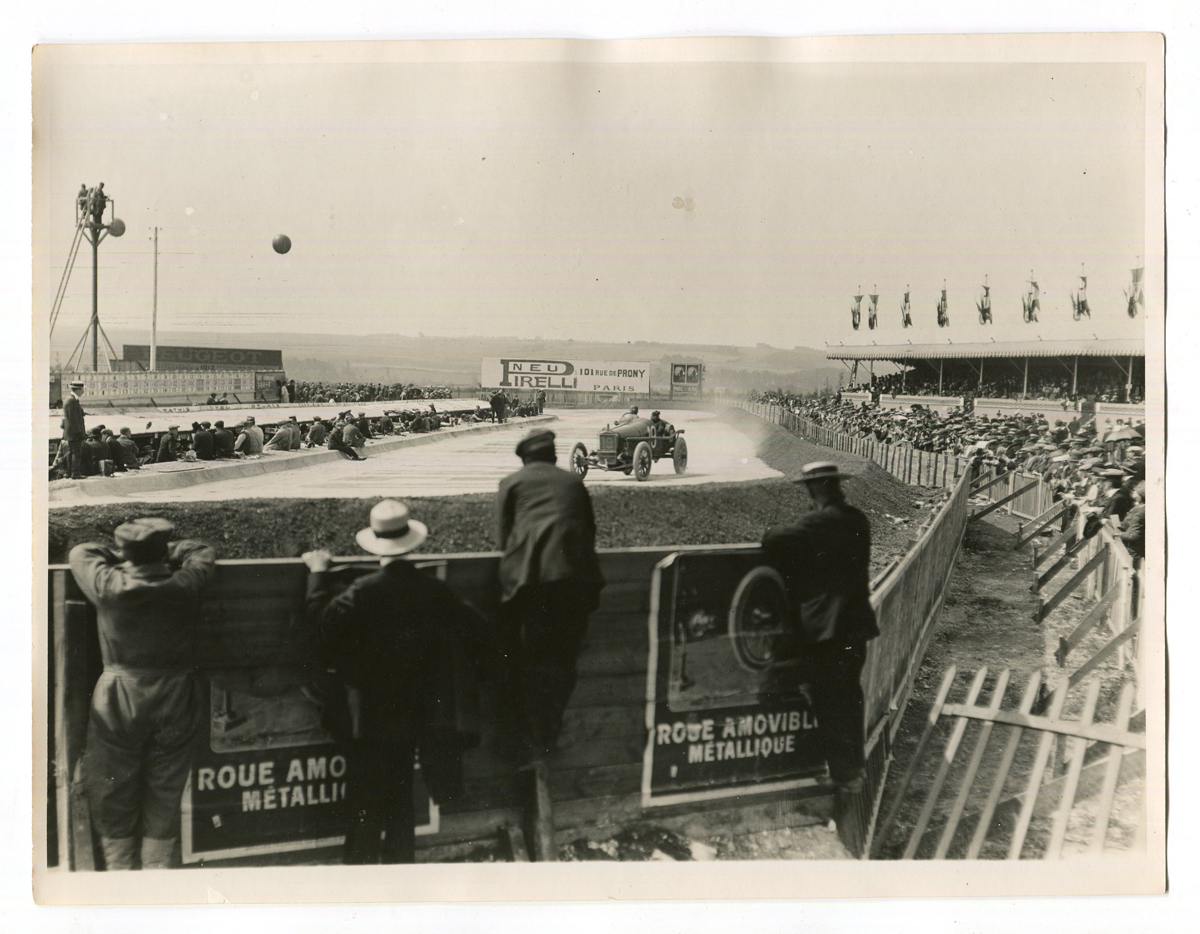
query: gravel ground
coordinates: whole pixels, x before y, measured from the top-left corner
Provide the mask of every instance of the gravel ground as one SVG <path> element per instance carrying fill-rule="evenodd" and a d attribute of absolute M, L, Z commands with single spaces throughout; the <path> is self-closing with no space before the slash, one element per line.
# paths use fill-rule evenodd
<path fill-rule="evenodd" d="M 1011 548 L 1015 519 L 1000 514 L 970 525 L 929 649 L 921 665 L 896 743 L 881 813 L 886 815 L 909 764 L 945 670 L 954 664 L 959 670 L 948 700 L 965 702 L 968 684 L 980 667 L 987 666 L 988 674 L 976 704 L 989 704 L 999 671 L 1007 667 L 1012 672 L 1003 708 L 1015 710 L 1031 674 L 1041 669 L 1044 683 L 1054 686 L 1063 675 L 1052 657 L 1060 633 L 1069 631 L 1092 603 L 1070 599 L 1041 625 L 1032 620 L 1038 601 L 1029 589 L 1033 579 L 1028 544 L 1018 552 Z M 953 723 L 944 717 L 918 768 L 881 856 L 899 858 L 937 773 Z M 948 853 L 950 858 L 963 858 L 975 826 L 970 815 L 978 809 L 990 785 L 1009 731 L 1006 727 L 994 731 L 967 805 L 966 814 Z M 1108 852 L 1127 850 L 1134 844 L 1142 813 L 1144 782 L 1140 778 L 1122 786 L 1114 804 L 1108 839 Z M 916 857 L 928 858 L 933 851 L 979 732 L 978 722 L 969 725 Z M 1023 792 L 1038 749 L 1039 735 L 1026 730 L 1006 783 L 1004 798 Z M 1004 859 L 1017 811 L 1011 808 L 998 811 L 980 857 Z M 1095 799 L 1079 802 L 1072 811 L 1064 854 L 1069 855 L 1082 849 L 1094 819 Z M 1123 677 L 1113 666 L 1107 666 L 1096 716 L 1098 722 L 1111 722 Z M 1049 838 L 1052 820 L 1039 818 L 1031 823 L 1023 852 L 1024 859 L 1040 857 Z M 1067 719 L 1078 718 L 1086 688 L 1081 684 L 1070 693 L 1062 715 Z M 1089 656 L 1087 644 L 1071 657 L 1068 672 Z M 1071 575 L 1066 572 L 1045 591 L 1049 595 Z M 1053 779 L 1053 769 L 1046 768 L 1045 781 Z"/>
<path fill-rule="evenodd" d="M 71 547 L 79 542 L 111 539 L 113 528 L 136 515 L 154 514 L 176 524 L 177 536 L 202 539 L 214 545 L 220 558 L 295 557 L 316 546 L 344 556 L 360 553 L 353 534 L 362 527 L 374 499 L 257 499 L 176 503 L 87 505 L 54 509 L 49 516 L 49 562 L 64 563 Z M 807 492 L 785 479 L 673 488 L 646 484 L 592 486 L 600 548 L 684 544 L 722 544 L 757 541 L 767 525 L 788 521 L 809 509 Z M 762 460 L 786 476 L 797 476 L 803 463 L 829 458 L 862 474 L 846 484 L 848 498 L 871 518 L 874 538 L 873 565 L 876 572 L 907 550 L 909 536 L 941 499 L 940 494 L 907 486 L 866 460 L 812 445 L 738 410 L 723 417 L 756 440 Z M 428 524 L 431 534 L 420 550 L 425 553 L 481 552 L 494 549 L 495 500 L 492 494 L 408 499 L 413 516 Z"/>

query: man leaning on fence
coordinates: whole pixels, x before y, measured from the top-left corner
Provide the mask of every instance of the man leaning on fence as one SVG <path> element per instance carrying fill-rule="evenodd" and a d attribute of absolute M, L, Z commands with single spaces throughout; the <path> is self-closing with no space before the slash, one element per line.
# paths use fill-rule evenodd
<path fill-rule="evenodd" d="M 103 671 L 93 691 L 83 768 L 93 824 L 99 832 L 107 870 L 133 869 L 139 836 L 142 869 L 166 868 L 172 864 L 180 832 L 180 802 L 203 723 L 200 686 L 193 671 L 192 630 L 197 620 L 198 595 L 215 571 L 215 552 L 199 541 L 169 542 L 174 526 L 162 518 L 144 518 L 125 523 L 115 530 L 116 550 L 98 543 L 77 544 L 68 559 L 74 577 L 86 597 L 95 605 Z"/>
<path fill-rule="evenodd" d="M 761 542 L 769 561 L 783 576 L 791 603 L 800 665 L 792 669 L 801 684 L 807 683 L 818 723 L 818 739 L 827 762 L 831 779 L 839 789 L 851 794 L 861 789 L 864 778 L 864 697 L 861 681 L 867 642 L 880 634 L 870 600 L 870 524 L 865 514 L 847 503 L 840 481 L 854 476 L 841 472 L 835 463 L 818 462 L 805 465 L 798 481 L 806 486 L 815 508 L 794 524 L 767 529 Z"/>

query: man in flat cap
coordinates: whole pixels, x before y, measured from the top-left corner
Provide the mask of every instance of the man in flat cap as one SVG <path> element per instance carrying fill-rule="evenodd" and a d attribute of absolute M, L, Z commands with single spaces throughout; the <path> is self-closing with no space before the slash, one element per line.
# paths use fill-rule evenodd
<path fill-rule="evenodd" d="M 82 380 L 74 380 L 69 383 L 70 392 L 63 404 L 62 431 L 69 448 L 68 474 L 73 479 L 82 479 L 84 475 L 84 446 L 87 434 L 81 400 L 84 384 Z"/>
<path fill-rule="evenodd" d="M 126 468 L 136 470 L 140 469 L 140 463 L 138 453 L 138 446 L 132 437 L 130 428 L 126 426 L 120 429 L 116 440 L 115 451 L 119 451 L 120 457 Z"/>
<path fill-rule="evenodd" d="M 166 433 L 160 437 L 156 457 L 156 463 L 166 463 L 178 460 L 179 446 L 178 425 L 171 425 Z"/>
<path fill-rule="evenodd" d="M 214 443 L 214 451 L 216 459 L 226 459 L 235 457 L 235 439 L 233 433 L 226 428 L 223 420 L 217 420 L 214 425 L 213 435 Z"/>
<path fill-rule="evenodd" d="M 262 453 L 264 440 L 263 431 L 256 424 L 253 416 L 247 416 L 235 443 L 235 452 L 245 455 L 256 455 Z"/>
<path fill-rule="evenodd" d="M 524 466 L 501 481 L 498 498 L 498 547 L 503 553 L 499 569 L 503 624 L 503 642 L 513 667 L 511 675 L 519 696 L 525 741 L 530 756 L 538 761 L 556 748 L 564 713 L 576 683 L 576 660 L 582 645 L 589 615 L 596 609 L 604 582 L 595 549 L 596 526 L 591 500 L 580 477 L 556 466 L 555 433 L 535 428 L 518 444 L 516 451 Z"/>
<path fill-rule="evenodd" d="M 305 615 L 319 649 L 345 686 L 347 705 L 329 725 L 349 747 L 348 825 L 343 858 L 348 864 L 413 862 L 415 857 L 413 780 L 415 751 L 419 750 L 423 773 L 435 801 L 445 804 L 457 781 L 442 782 L 446 771 L 437 767 L 450 754 L 461 754 L 458 679 L 469 676 L 470 665 L 454 666 L 455 639 L 475 626 L 474 616 L 443 582 L 400 557 L 419 547 L 428 535 L 424 524 L 410 517 L 406 504 L 384 499 L 371 508 L 368 526 L 355 535 L 360 548 L 380 557 L 379 569 L 358 577 L 339 592 L 331 564 L 330 553 L 318 549 L 302 556 L 309 569 Z"/>
<path fill-rule="evenodd" d="M 200 541 L 170 541 L 174 526 L 162 518 L 144 518 L 125 523 L 115 530 L 116 550 L 98 543 L 79 544 L 70 552 L 69 563 L 77 584 L 96 609 L 103 672 L 93 692 L 83 770 L 94 824 L 100 835 L 107 869 L 133 869 L 139 835 L 142 868 L 165 868 L 171 865 L 179 834 L 180 801 L 203 722 L 200 687 L 192 670 L 192 631 L 198 620 L 199 593 L 215 572 L 215 553 Z"/>
<path fill-rule="evenodd" d="M 761 542 L 770 562 L 783 576 L 790 598 L 801 682 L 808 682 L 830 777 L 839 789 L 853 794 L 861 789 L 864 777 L 865 712 L 861 675 L 868 641 L 879 635 L 869 589 L 870 557 L 870 525 L 866 515 L 847 503 L 840 480 L 852 477 L 830 461 L 805 464 L 798 481 L 807 487 L 814 509 L 792 525 L 767 529 Z"/>

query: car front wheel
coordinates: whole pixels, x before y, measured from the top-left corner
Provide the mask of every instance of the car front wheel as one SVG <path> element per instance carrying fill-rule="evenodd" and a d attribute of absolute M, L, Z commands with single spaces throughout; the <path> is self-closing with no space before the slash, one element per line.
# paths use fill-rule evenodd
<path fill-rule="evenodd" d="M 588 474 L 588 457 L 586 448 L 583 443 L 576 443 L 572 449 L 570 457 L 570 470 L 582 479 Z"/>
<path fill-rule="evenodd" d="M 648 477 L 651 471 L 653 460 L 652 450 L 647 442 L 639 442 L 635 449 L 633 457 L 633 461 L 634 475 L 638 481 L 645 481 Z"/>
<path fill-rule="evenodd" d="M 673 455 L 674 468 L 677 475 L 682 475 L 686 472 L 688 460 L 687 444 L 685 438 L 679 437 L 676 441 L 674 448 Z"/>

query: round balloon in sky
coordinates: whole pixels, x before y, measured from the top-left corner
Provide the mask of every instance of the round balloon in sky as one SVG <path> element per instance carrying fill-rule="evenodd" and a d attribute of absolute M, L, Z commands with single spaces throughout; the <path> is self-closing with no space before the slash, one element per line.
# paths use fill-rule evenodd
<path fill-rule="evenodd" d="M 291 240 L 287 235 L 281 234 L 274 238 L 272 244 L 275 251 L 280 254 L 287 254 L 291 248 Z"/>

